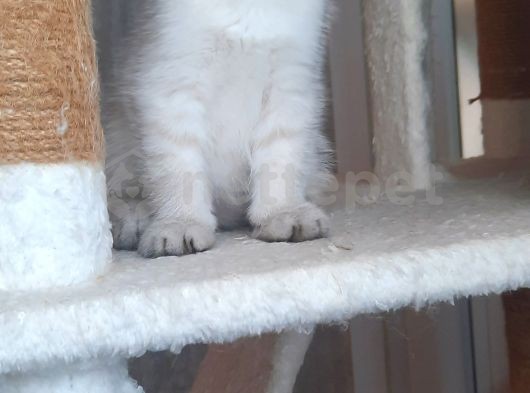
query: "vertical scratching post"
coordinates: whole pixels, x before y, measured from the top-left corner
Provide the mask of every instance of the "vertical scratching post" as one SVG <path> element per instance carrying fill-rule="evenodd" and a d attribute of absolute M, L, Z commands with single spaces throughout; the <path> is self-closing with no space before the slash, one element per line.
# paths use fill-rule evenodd
<path fill-rule="evenodd" d="M 411 186 L 416 189 L 428 189 L 431 183 L 430 168 L 431 164 L 429 143 L 431 124 L 430 118 L 431 98 L 428 86 L 428 77 L 424 62 L 429 35 L 427 7 L 431 0 L 364 0 L 365 44 L 370 82 L 371 103 L 377 174 L 384 180 L 397 174 L 401 179 L 405 173 Z"/>

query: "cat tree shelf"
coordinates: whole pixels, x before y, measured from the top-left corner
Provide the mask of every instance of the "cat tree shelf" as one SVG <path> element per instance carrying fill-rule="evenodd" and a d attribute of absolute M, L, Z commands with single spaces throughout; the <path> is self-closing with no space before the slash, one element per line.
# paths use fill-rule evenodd
<path fill-rule="evenodd" d="M 530 188 L 519 179 L 481 182 L 449 183 L 437 188 L 438 205 L 420 192 L 412 205 L 397 205 L 384 199 L 367 206 L 358 206 L 352 211 L 338 209 L 333 212 L 333 233 L 330 238 L 301 244 L 267 244 L 249 238 L 246 233 L 223 233 L 213 250 L 198 255 L 145 260 L 130 252 L 116 252 L 110 270 L 93 282 L 64 289 L 26 292 L 0 292 L 0 373 L 31 369 L 34 365 L 67 361 L 84 361 L 99 358 L 138 356 L 147 350 L 177 349 L 189 343 L 230 341 L 243 336 L 324 322 L 344 321 L 360 313 L 374 313 L 411 305 L 417 306 L 451 300 L 455 297 L 500 292 L 530 284 Z"/>

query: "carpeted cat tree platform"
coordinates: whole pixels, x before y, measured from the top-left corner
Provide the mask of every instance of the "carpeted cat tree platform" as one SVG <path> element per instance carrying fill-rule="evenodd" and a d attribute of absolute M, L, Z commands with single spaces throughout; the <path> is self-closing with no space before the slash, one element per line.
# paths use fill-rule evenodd
<path fill-rule="evenodd" d="M 99 125 L 97 101 L 98 87 L 87 0 L 32 1 L 4 0 L 0 17 L 0 393 L 126 393 L 143 391 L 128 377 L 125 359 L 143 354 L 147 350 L 178 349 L 189 343 L 227 342 L 245 336 L 287 329 L 304 329 L 314 324 L 347 320 L 358 314 L 391 310 L 409 305 L 422 306 L 463 296 L 496 293 L 530 284 L 530 191 L 519 179 L 484 182 L 448 182 L 406 197 L 390 194 L 369 205 L 358 205 L 345 184 L 333 213 L 333 235 L 328 239 L 299 244 L 264 244 L 241 233 L 223 233 L 215 249 L 199 255 L 145 261 L 133 253 L 111 253 L 110 227 L 107 216 L 102 157 L 102 133 Z M 366 37 L 375 111 L 374 122 L 378 169 L 382 176 L 398 170 L 409 171 L 417 189 L 430 187 L 426 129 L 429 100 L 421 66 L 426 37 L 420 2 L 387 0 L 365 4 Z"/>

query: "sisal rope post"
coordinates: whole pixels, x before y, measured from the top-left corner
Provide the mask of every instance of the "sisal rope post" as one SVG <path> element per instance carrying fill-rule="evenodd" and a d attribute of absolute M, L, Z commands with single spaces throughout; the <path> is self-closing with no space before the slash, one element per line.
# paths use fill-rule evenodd
<path fill-rule="evenodd" d="M 104 274 L 112 259 L 112 241 L 106 203 L 106 191 L 103 167 L 103 135 L 99 117 L 97 68 L 92 30 L 90 0 L 3 0 L 0 9 L 0 292 L 17 291 L 26 296 L 34 296 L 37 308 L 42 298 L 46 298 L 48 290 L 77 284 Z M 143 391 L 128 377 L 126 359 L 99 359 L 94 352 L 91 362 L 77 363 L 71 360 L 51 357 L 43 364 L 37 363 L 14 374 L 0 375 L 0 390 L 4 393 L 60 393 L 65 392 L 130 393 Z M 29 329 L 21 316 L 17 329 L 20 334 Z"/>
<path fill-rule="evenodd" d="M 34 0 L 30 2 L 22 0 L 3 0 L 0 16 L 0 163 L 7 164 L 24 162 L 59 163 L 67 161 L 84 160 L 94 162 L 102 158 L 102 131 L 99 120 L 97 71 L 94 53 L 94 43 L 91 33 L 91 17 L 87 9 L 87 2 L 82 0 L 60 1 Z"/>

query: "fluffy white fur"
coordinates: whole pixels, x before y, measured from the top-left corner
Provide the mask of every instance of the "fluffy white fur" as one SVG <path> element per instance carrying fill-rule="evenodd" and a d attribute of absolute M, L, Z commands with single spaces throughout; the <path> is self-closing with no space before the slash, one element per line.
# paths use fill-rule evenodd
<path fill-rule="evenodd" d="M 82 163 L 47 165 L 25 164 L 0 166 L 0 290 L 37 289 L 73 284 L 104 273 L 112 259 L 111 252 L 112 239 L 107 211 L 105 179 L 102 166 Z"/>
<path fill-rule="evenodd" d="M 29 373 L 0 375 L 0 392 L 5 393 L 144 393 L 143 389 L 128 376 L 127 364 L 126 360 L 101 360 L 72 365 L 58 365 L 52 368 L 45 368 Z"/>
<path fill-rule="evenodd" d="M 337 210 L 332 223 L 338 236 L 300 244 L 267 244 L 232 233 L 220 234 L 218 247 L 205 253 L 178 258 L 164 258 L 148 263 L 134 253 L 118 253 L 110 272 L 94 283 L 46 292 L 42 297 L 30 292 L 0 293 L 0 373 L 30 369 L 35 366 L 60 362 L 116 356 L 129 357 L 140 355 L 146 350 L 178 349 L 188 343 L 229 341 L 240 337 L 305 325 L 347 320 L 360 313 L 375 313 L 413 305 L 418 307 L 463 296 L 496 293 L 530 284 L 530 237 L 528 227 L 530 220 L 530 192 L 519 189 L 519 181 L 510 185 L 499 182 L 471 185 L 446 185 L 437 192 L 443 199 L 443 205 L 431 206 L 420 194 L 412 206 L 395 205 L 387 201 L 353 211 Z"/>
<path fill-rule="evenodd" d="M 322 80 L 323 49 L 330 8 L 328 0 L 154 0 L 147 3 L 136 22 L 136 30 L 123 55 L 120 81 L 105 106 L 110 162 L 137 160 L 130 166 L 148 200 L 147 213 L 129 209 L 128 214 L 117 214 L 113 210 L 128 210 L 110 207 L 114 220 L 115 246 L 127 249 L 138 247 L 142 256 L 180 255 L 208 249 L 214 244 L 216 227 L 233 227 L 248 219 L 255 228 L 257 237 L 269 241 L 299 241 L 321 237 L 328 232 L 328 218 L 318 207 L 307 200 L 327 176 L 328 145 L 321 133 L 321 119 L 325 101 Z M 111 198 L 111 203 L 124 203 L 118 198 Z M 109 178 L 114 176 L 110 167 Z"/>

